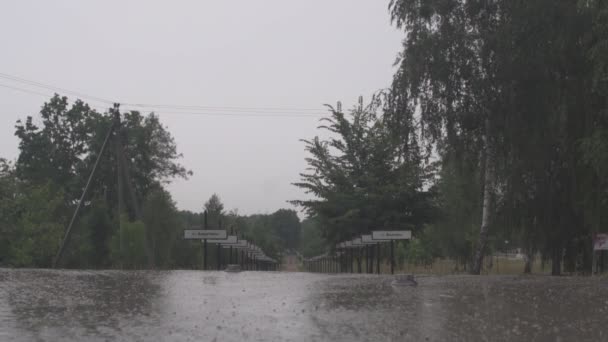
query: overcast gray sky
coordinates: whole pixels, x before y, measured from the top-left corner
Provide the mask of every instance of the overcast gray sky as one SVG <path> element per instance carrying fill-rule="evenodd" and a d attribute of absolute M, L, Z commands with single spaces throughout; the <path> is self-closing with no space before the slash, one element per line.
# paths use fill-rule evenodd
<path fill-rule="evenodd" d="M 143 1 L 3 1 L 0 7 L 0 72 L 120 102 L 226 107 L 314 109 L 324 112 L 322 105 L 340 100 L 349 108 L 361 94 L 367 98 L 374 92 L 389 85 L 394 70 L 393 66 L 403 35 L 390 25 L 386 0 L 323 0 Z M 206 199 L 214 192 L 220 195 L 228 209 L 237 208 L 242 214 L 265 213 L 291 206 L 285 201 L 303 197 L 302 191 L 291 185 L 305 167 L 304 145 L 298 139 L 316 136 L 318 122 L 315 117 L 295 117 L 295 111 L 281 112 L 285 117 L 214 116 L 177 114 L 175 110 L 160 110 L 159 116 L 175 138 L 183 158 L 181 162 L 195 173 L 189 180 L 176 180 L 168 187 L 180 209 L 199 210 Z M 0 157 L 16 159 L 18 152 L 13 123 L 18 119 L 37 114 L 41 105 L 47 98 L 6 88 L 1 85 L 18 86 L 51 95 L 52 91 L 28 86 L 0 78 Z M 254 114 L 265 113 L 270 110 L 256 109 Z M 89 102 L 102 109 L 105 104 Z M 230 112 L 206 110 L 217 114 Z"/>

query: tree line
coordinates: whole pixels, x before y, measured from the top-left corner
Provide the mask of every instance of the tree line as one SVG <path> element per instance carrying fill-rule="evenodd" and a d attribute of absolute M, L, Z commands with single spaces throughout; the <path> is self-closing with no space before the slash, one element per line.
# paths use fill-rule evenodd
<path fill-rule="evenodd" d="M 226 212 L 220 198 L 215 194 L 202 206 L 199 213 L 178 210 L 170 194 L 164 186 L 175 177 L 186 178 L 193 173 L 177 162 L 181 156 L 171 135 L 154 114 L 143 115 L 135 110 L 121 114 L 122 129 L 114 134 L 122 134 L 121 145 L 130 168 L 129 180 L 137 201 L 125 201 L 119 209 L 117 154 L 113 153 L 115 146 L 110 146 L 102 158 L 77 220 L 61 266 L 75 268 L 201 268 L 203 255 L 200 241 L 183 241 L 183 230 L 202 225 L 202 211 L 207 210 L 210 228 L 219 225 L 253 241 L 272 257 L 278 257 L 285 248 L 295 248 L 299 242 L 300 221 L 295 211 L 283 209 L 271 214 L 240 216 L 236 210 Z M 19 140 L 19 154 L 14 163 L 0 158 L 0 265 L 14 267 L 50 267 L 64 234 L 113 119 L 108 113 L 99 113 L 80 100 L 70 104 L 67 97 L 56 95 L 42 106 L 39 115 L 27 117 L 15 125 L 15 134 Z M 210 264 L 217 253 L 209 252 Z"/>
<path fill-rule="evenodd" d="M 608 5 L 605 1 L 539 0 L 520 1 L 502 0 L 391 0 L 389 5 L 390 19 L 404 34 L 403 46 L 396 63 L 396 70 L 391 87 L 374 95 L 367 105 L 360 104 L 345 112 L 339 107 L 329 107 L 329 114 L 321 128 L 333 133 L 331 138 L 306 140 L 308 170 L 296 185 L 314 195 L 314 200 L 294 200 L 321 223 L 321 232 L 328 246 L 373 229 L 411 229 L 417 237 L 416 244 L 433 257 L 448 257 L 459 261 L 475 274 L 480 273 L 484 256 L 493 251 L 519 247 L 528 256 L 524 271 L 529 273 L 534 254 L 551 263 L 552 272 L 590 272 L 592 235 L 607 230 L 608 208 Z"/>

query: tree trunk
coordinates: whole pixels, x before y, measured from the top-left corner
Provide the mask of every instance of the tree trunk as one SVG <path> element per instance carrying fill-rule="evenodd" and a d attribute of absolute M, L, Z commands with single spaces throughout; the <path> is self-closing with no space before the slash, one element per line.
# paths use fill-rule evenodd
<path fill-rule="evenodd" d="M 494 179 L 493 160 L 490 151 L 488 135 L 490 130 L 489 127 L 489 119 L 485 118 L 485 124 L 484 147 L 483 156 L 485 163 L 483 191 L 482 218 L 477 247 L 474 256 L 473 265 L 470 273 L 476 275 L 480 275 L 483 262 L 484 252 L 486 248 L 487 244 L 488 231 L 490 222 L 490 209 L 492 192 L 494 184 Z"/>

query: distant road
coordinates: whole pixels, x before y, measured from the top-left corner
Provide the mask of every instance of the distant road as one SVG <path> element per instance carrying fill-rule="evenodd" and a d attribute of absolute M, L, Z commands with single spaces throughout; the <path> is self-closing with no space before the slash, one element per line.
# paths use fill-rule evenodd
<path fill-rule="evenodd" d="M 283 263 L 281 266 L 281 271 L 292 272 L 297 272 L 298 270 L 298 260 L 296 256 L 297 255 L 288 255 L 283 258 Z"/>

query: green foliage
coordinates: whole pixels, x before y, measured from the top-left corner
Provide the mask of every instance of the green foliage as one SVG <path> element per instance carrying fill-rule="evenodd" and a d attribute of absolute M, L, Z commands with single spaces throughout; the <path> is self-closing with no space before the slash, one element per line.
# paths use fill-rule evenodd
<path fill-rule="evenodd" d="M 442 168 L 440 185 L 444 218 L 433 229 L 448 241 L 452 231 L 461 236 L 459 244 L 467 242 L 463 237 L 477 225 L 481 216 L 480 198 L 484 188 L 491 194 L 491 234 L 496 242 L 507 236 L 518 237 L 517 243 L 529 253 L 539 250 L 553 259 L 553 274 L 559 273 L 563 254 L 571 265 L 576 257 L 585 259 L 585 249 L 572 241 L 589 241 L 591 232 L 600 230 L 607 211 L 604 150 L 606 137 L 608 89 L 606 79 L 608 45 L 607 4 L 601 1 L 534 0 L 528 1 L 454 1 L 450 0 L 428 1 L 392 0 L 389 6 L 394 23 L 406 33 L 392 88 L 407 105 L 418 107 L 425 130 L 423 142 L 438 152 Z M 479 177 L 489 167 L 495 175 L 495 179 Z M 447 248 L 446 252 L 451 255 L 460 248 Z M 467 257 L 466 248 L 462 248 L 462 256 Z M 482 236 L 471 241 L 482 241 Z"/>
<path fill-rule="evenodd" d="M 179 227 L 175 205 L 170 194 L 165 190 L 160 188 L 150 192 L 144 203 L 142 213 L 142 220 L 148 232 L 155 266 L 165 268 L 171 266 L 172 262 L 172 242 L 177 239 L 182 237 Z"/>
<path fill-rule="evenodd" d="M 207 219 L 208 229 L 218 229 L 219 225 L 225 214 L 224 210 L 224 206 L 219 196 L 214 193 L 204 205 L 204 208 L 207 213 Z"/>
<path fill-rule="evenodd" d="M 6 263 L 10 256 L 9 252 L 10 238 L 15 230 L 15 219 L 18 213 L 18 209 L 15 202 L 15 198 L 17 194 L 17 180 L 13 173 L 11 165 L 4 159 L 0 158 L 0 265 Z"/>
<path fill-rule="evenodd" d="M 44 104 L 40 112 L 41 127 L 34 124 L 34 117 L 28 116 L 25 120 L 17 122 L 15 135 L 20 139 L 19 148 L 20 152 L 16 165 L 16 174 L 19 179 L 34 184 L 44 184 L 49 181 L 62 187 L 66 193 L 66 200 L 70 202 L 79 198 L 84 185 L 112 122 L 112 117 L 97 112 L 78 99 L 70 106 L 67 98 L 56 95 Z M 140 198 L 145 198 L 149 190 L 174 177 L 186 177 L 190 172 L 175 161 L 182 156 L 177 152 L 175 143 L 171 135 L 162 125 L 156 115 L 143 116 L 138 112 L 132 111 L 123 114 L 121 135 L 123 148 L 130 165 L 131 182 Z M 99 169 L 90 193 L 90 198 L 100 198 L 104 196 L 113 199 L 117 198 L 116 179 L 116 157 L 110 145 Z"/>
<path fill-rule="evenodd" d="M 43 186 L 23 188 L 15 195 L 15 202 L 14 206 L 17 210 L 12 217 L 12 226 L 6 232 L 4 245 L 8 245 L 5 263 L 11 266 L 22 267 L 49 267 L 63 237 L 66 217 L 62 211 L 64 198 L 63 193 L 55 191 L 52 185 L 48 184 Z"/>
<path fill-rule="evenodd" d="M 303 220 L 301 226 L 302 234 L 301 236 L 299 250 L 303 256 L 308 258 L 320 255 L 326 251 L 327 247 L 326 242 L 323 238 L 321 229 L 317 219 L 315 218 L 308 218 Z"/>
<path fill-rule="evenodd" d="M 67 98 L 56 95 L 42 106 L 38 119 L 31 116 L 17 122 L 15 135 L 19 138 L 19 155 L 14 168 L 4 161 L 0 161 L 0 210 L 2 214 L 0 263 L 24 266 L 49 266 L 67 224 L 67 218 L 73 211 L 111 125 L 112 117 L 97 112 L 80 100 L 70 104 Z M 79 217 L 74 227 L 70 243 L 64 256 L 65 265 L 69 267 L 106 267 L 119 265 L 114 244 L 117 234 L 117 160 L 114 152 L 115 140 L 120 135 L 130 171 L 130 180 L 140 201 L 148 199 L 145 222 L 153 232 L 151 239 L 153 246 L 162 256 L 156 255 L 156 261 L 162 265 L 168 265 L 170 239 L 166 227 L 171 227 L 170 235 L 180 228 L 175 225 L 175 208 L 172 202 L 157 193 L 164 183 L 174 177 L 186 177 L 190 173 L 176 161 L 180 157 L 173 139 L 154 113 L 144 117 L 136 111 L 123 113 L 121 130 L 113 135 L 92 184 Z M 131 267 L 141 267 L 137 250 L 133 255 L 126 255 L 125 263 Z M 129 217 L 135 218 L 134 203 L 126 203 Z M 130 226 L 132 236 L 139 234 L 139 225 Z M 136 259 L 126 260 L 132 256 Z"/>
<path fill-rule="evenodd" d="M 328 124 L 320 127 L 331 132 L 333 136 L 326 141 L 316 137 L 305 142 L 310 157 L 306 159 L 309 172 L 300 174 L 302 181 L 294 184 L 315 197 L 309 200 L 297 200 L 291 202 L 305 208 L 308 214 L 317 217 L 321 224 L 323 237 L 332 244 L 372 230 L 385 227 L 419 230 L 425 222 L 429 222 L 434 212 L 433 191 L 425 188 L 430 181 L 417 144 L 415 131 L 411 118 L 401 118 L 392 106 L 395 99 L 392 94 L 379 94 L 368 107 L 358 106 L 347 115 L 330 107 L 330 116 L 323 120 Z M 385 115 L 378 116 L 377 111 L 383 111 Z M 405 115 L 410 112 L 398 112 Z"/>
<path fill-rule="evenodd" d="M 123 268 L 130 269 L 141 269 L 147 267 L 147 258 L 145 250 L 145 227 L 144 223 L 140 221 L 130 222 L 125 215 L 121 219 L 123 242 L 123 250 L 121 254 L 120 245 L 120 231 L 117 230 L 112 237 L 110 252 L 112 261 L 114 265 L 119 265 Z"/>
<path fill-rule="evenodd" d="M 301 231 L 301 225 L 299 217 L 297 215 L 296 210 L 280 209 L 271 215 L 270 216 L 270 224 L 274 230 L 274 234 L 276 234 L 281 241 L 280 244 L 282 248 L 295 250 L 299 246 Z"/>

